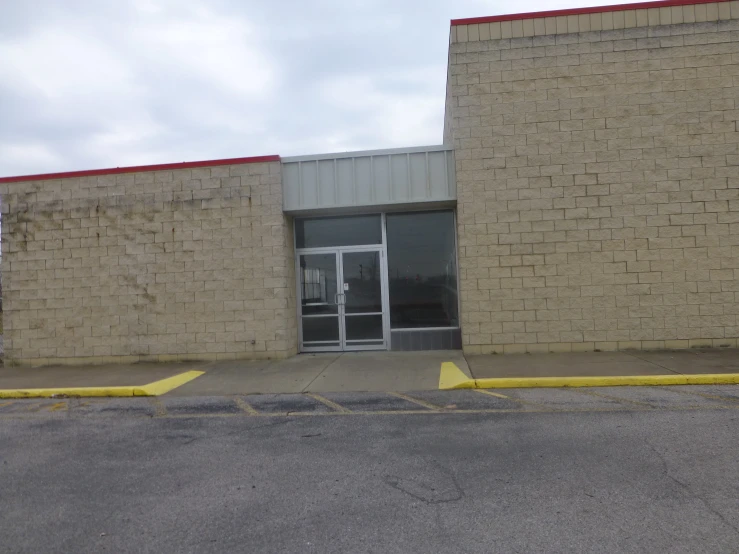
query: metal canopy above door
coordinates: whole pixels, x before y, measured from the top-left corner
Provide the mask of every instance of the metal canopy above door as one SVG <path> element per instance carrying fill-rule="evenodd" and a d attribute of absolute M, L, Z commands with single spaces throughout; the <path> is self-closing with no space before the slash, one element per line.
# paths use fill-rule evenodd
<path fill-rule="evenodd" d="M 456 188 L 454 166 L 454 153 L 450 146 L 432 146 L 343 153 L 282 158 L 283 198 L 283 209 L 286 213 L 301 214 L 371 208 L 380 209 L 384 206 L 414 206 L 420 210 L 435 205 L 454 205 L 456 201 Z"/>

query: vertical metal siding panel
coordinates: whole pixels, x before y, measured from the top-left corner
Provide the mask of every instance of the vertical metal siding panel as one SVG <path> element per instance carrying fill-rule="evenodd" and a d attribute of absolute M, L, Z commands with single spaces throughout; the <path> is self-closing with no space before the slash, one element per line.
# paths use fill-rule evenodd
<path fill-rule="evenodd" d="M 456 199 L 456 167 L 455 162 L 454 151 L 447 151 L 445 153 L 447 168 L 448 192 L 450 198 Z"/>
<path fill-rule="evenodd" d="M 435 331 L 430 331 L 424 332 L 419 332 L 420 338 L 420 345 L 421 350 L 434 350 Z"/>
<path fill-rule="evenodd" d="M 410 184 L 408 181 L 408 175 L 407 154 L 393 155 L 389 157 L 392 189 L 390 193 L 390 199 L 397 202 L 409 201 L 410 197 L 409 191 L 410 189 Z"/>
<path fill-rule="evenodd" d="M 413 153 L 409 155 L 410 189 L 410 195 L 412 200 L 423 200 L 430 199 L 430 195 L 427 165 L 426 161 L 427 157 L 427 153 Z"/>
<path fill-rule="evenodd" d="M 355 159 L 356 204 L 357 205 L 372 204 L 372 190 L 373 186 L 372 179 L 372 162 L 370 157 L 359 157 Z"/>
<path fill-rule="evenodd" d="M 373 198 L 375 204 L 384 204 L 392 201 L 391 190 L 391 178 L 390 158 L 386 155 L 374 156 L 372 165 L 373 171 Z"/>
<path fill-rule="evenodd" d="M 447 329 L 429 330 L 419 329 L 408 331 L 398 331 L 392 332 L 392 351 L 399 351 L 442 350 L 457 350 L 462 348 L 461 341 L 461 333 L 459 329 Z"/>
<path fill-rule="evenodd" d="M 446 350 L 451 349 L 452 343 L 452 336 L 451 331 L 442 331 L 443 334 L 441 342 L 441 349 L 442 349 Z"/>
<path fill-rule="evenodd" d="M 422 340 L 421 333 L 417 331 L 412 331 L 414 332 L 410 332 L 411 338 L 410 349 L 416 351 L 422 350 Z"/>
<path fill-rule="evenodd" d="M 335 160 L 323 160 L 318 162 L 319 187 L 320 186 L 319 192 L 321 205 L 322 206 L 328 207 L 337 205 L 335 178 L 335 173 L 334 169 L 335 165 Z"/>
<path fill-rule="evenodd" d="M 302 164 L 298 162 L 298 187 L 299 201 L 299 205 L 302 209 L 303 204 L 304 204 L 303 200 L 304 196 L 303 187 L 303 183 Z"/>
<path fill-rule="evenodd" d="M 452 200 L 456 198 L 455 172 L 453 150 L 430 150 L 426 151 L 385 154 L 367 154 L 348 157 L 283 162 L 283 179 L 284 209 L 291 210 L 342 207 L 370 207 L 382 204 Z"/>
<path fill-rule="evenodd" d="M 307 162 L 309 163 L 301 163 L 301 176 L 302 208 L 306 208 L 319 207 L 318 184 L 317 167 L 315 163 Z"/>
<path fill-rule="evenodd" d="M 333 173 L 334 189 L 334 193 L 335 203 L 339 206 L 339 201 L 338 178 L 338 165 L 337 160 L 333 160 Z"/>
<path fill-rule="evenodd" d="M 404 162 L 406 169 L 406 177 L 408 185 L 407 184 L 408 195 L 410 199 L 412 197 L 411 184 L 410 163 L 410 159 L 408 153 L 407 155 L 406 153 Z"/>
<path fill-rule="evenodd" d="M 461 329 L 459 329 L 454 331 L 452 348 L 455 349 L 461 349 L 463 348 L 462 343 L 462 338 Z"/>
<path fill-rule="evenodd" d="M 428 166 L 430 186 L 430 200 L 442 200 L 448 198 L 448 182 L 445 164 L 445 152 L 431 152 L 428 154 L 429 160 Z"/>
<path fill-rule="evenodd" d="M 337 204 L 343 206 L 351 206 L 356 205 L 355 197 L 354 193 L 355 189 L 354 174 L 354 163 L 353 158 L 336 159 L 337 202 Z"/>
<path fill-rule="evenodd" d="M 300 208 L 300 199 L 299 182 L 300 180 L 298 163 L 289 163 L 283 165 L 283 206 L 285 210 L 295 210 Z"/>
<path fill-rule="evenodd" d="M 391 332 L 391 340 L 390 344 L 391 344 L 390 350 L 393 351 L 398 351 L 400 350 L 399 346 L 396 342 L 396 334 Z"/>

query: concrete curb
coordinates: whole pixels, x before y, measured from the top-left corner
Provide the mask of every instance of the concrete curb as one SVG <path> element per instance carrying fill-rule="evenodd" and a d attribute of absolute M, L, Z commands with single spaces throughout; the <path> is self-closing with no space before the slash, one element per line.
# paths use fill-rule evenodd
<path fill-rule="evenodd" d="M 20 399 L 25 398 L 49 398 L 66 396 L 71 397 L 123 397 L 146 396 L 160 396 L 204 374 L 202 371 L 189 371 L 178 375 L 141 386 L 84 387 L 48 388 L 24 389 L 0 389 L 0 398 Z"/>
<path fill-rule="evenodd" d="M 520 388 L 587 387 L 640 386 L 697 385 L 739 384 L 739 373 L 714 374 L 666 375 L 622 376 L 553 377 L 492 378 L 475 379 L 467 376 L 453 362 L 446 362 L 441 365 L 439 384 L 439 390 L 466 389 Z"/>

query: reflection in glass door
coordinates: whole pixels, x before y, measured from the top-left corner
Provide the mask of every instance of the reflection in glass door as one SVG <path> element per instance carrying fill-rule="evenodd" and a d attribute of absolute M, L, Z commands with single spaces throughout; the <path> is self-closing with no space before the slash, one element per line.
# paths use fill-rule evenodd
<path fill-rule="evenodd" d="M 344 350 L 350 350 L 367 349 L 374 346 L 384 347 L 384 336 L 382 290 L 382 276 L 381 259 L 379 250 L 356 252 L 341 252 L 341 258 L 343 293 L 342 305 L 344 328 Z"/>
<path fill-rule="evenodd" d="M 301 351 L 358 350 L 387 349 L 387 338 L 384 295 L 386 289 L 384 259 L 380 249 L 353 250 L 348 248 L 341 248 L 330 252 L 305 254 L 299 254 L 299 284 L 301 304 Z"/>
<path fill-rule="evenodd" d="M 299 259 L 299 280 L 301 303 L 301 316 L 302 342 L 306 347 L 324 350 L 341 350 L 341 344 L 339 304 L 337 289 L 338 278 L 337 263 L 337 254 L 335 252 L 324 254 L 300 254 Z"/>

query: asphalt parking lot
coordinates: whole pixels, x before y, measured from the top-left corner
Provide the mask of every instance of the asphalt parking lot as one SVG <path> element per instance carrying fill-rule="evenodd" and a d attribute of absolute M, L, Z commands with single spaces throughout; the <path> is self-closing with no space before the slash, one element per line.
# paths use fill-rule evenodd
<path fill-rule="evenodd" d="M 476 392 L 471 390 L 399 393 L 264 395 L 189 398 L 63 399 L 4 401 L 0 407 L 0 468 L 5 483 L 0 489 L 0 552 L 289 552 L 327 553 L 652 552 L 736 552 L 739 536 L 739 487 L 734 477 L 739 469 L 739 386 L 597 389 L 536 389 Z"/>

